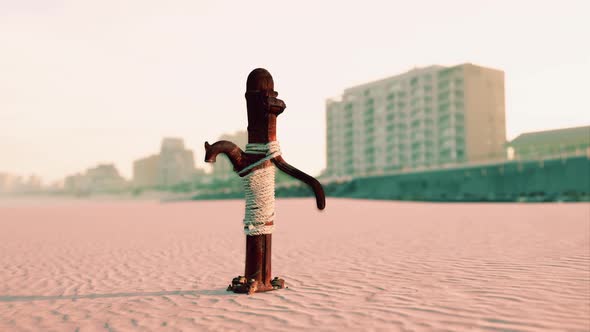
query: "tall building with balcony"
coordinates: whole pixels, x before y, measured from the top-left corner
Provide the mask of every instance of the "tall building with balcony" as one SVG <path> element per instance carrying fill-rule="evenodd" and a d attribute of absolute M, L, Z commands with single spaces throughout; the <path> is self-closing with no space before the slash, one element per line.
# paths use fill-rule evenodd
<path fill-rule="evenodd" d="M 328 100 L 326 104 L 327 114 L 327 176 L 358 176 L 425 167 L 435 167 L 447 164 L 505 159 L 505 145 L 506 141 L 505 118 L 504 75 L 502 71 L 469 64 L 463 64 L 451 67 L 435 66 L 413 69 L 403 74 L 346 89 L 339 100 Z"/>

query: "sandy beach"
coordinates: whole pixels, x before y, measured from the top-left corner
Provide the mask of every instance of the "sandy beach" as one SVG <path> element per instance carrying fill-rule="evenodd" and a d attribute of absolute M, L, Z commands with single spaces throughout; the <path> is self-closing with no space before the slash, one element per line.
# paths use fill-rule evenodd
<path fill-rule="evenodd" d="M 448 204 L 338 199 L 328 199 L 326 211 L 318 212 L 312 199 L 284 199 L 277 202 L 276 230 L 273 236 L 273 274 L 285 279 L 288 289 L 247 296 L 224 291 L 232 278 L 243 273 L 245 241 L 241 223 L 244 206 L 243 200 L 162 203 L 146 201 L 41 200 L 6 200 L 0 201 L 0 331 L 245 331 L 251 329 L 281 331 L 590 331 L 590 203 L 506 204 Z"/>

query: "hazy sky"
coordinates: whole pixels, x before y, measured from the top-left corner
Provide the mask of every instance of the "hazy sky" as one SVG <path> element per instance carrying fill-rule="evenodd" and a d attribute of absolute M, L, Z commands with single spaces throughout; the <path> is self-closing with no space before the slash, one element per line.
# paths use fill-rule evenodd
<path fill-rule="evenodd" d="M 507 127 L 509 140 L 522 132 L 590 124 L 589 80 L 590 76 L 589 1 L 368 1 L 237 1 L 55 0 L 0 0 L 0 171 L 26 175 L 35 173 L 50 181 L 104 162 L 114 162 L 124 176 L 131 177 L 132 160 L 157 152 L 163 136 L 182 137 L 189 148 L 194 150 L 197 164 L 203 165 L 205 139 L 213 143 L 221 134 L 246 129 L 247 123 L 244 95 L 246 75 L 257 66 L 267 68 L 274 76 L 275 88 L 288 107 L 279 118 L 278 136 L 286 161 L 315 176 L 325 167 L 325 99 L 342 93 L 345 88 L 432 64 L 451 65 L 468 62 L 505 70 Z"/>

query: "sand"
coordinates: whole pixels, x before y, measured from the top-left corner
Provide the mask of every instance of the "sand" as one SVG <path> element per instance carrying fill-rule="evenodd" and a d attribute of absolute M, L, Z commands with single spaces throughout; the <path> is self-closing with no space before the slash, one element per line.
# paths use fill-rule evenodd
<path fill-rule="evenodd" d="M 273 274 L 285 278 L 288 289 L 247 296 L 224 291 L 233 277 L 243 273 L 245 240 L 242 231 L 243 201 L 211 201 L 164 203 L 141 201 L 40 201 L 6 200 L 0 203 L 0 331 L 226 331 L 264 330 L 279 331 L 463 331 L 590 331 L 590 203 L 511 204 L 450 204 L 328 199 L 326 211 L 318 212 L 312 199 L 284 199 L 277 202 L 276 230 L 273 236 Z"/>

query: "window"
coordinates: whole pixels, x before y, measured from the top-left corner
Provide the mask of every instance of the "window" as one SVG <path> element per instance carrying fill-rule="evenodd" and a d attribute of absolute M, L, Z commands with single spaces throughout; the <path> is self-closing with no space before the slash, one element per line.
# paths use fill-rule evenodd
<path fill-rule="evenodd" d="M 452 73 L 453 68 L 448 68 L 439 71 L 438 74 L 439 79 L 445 78 L 449 77 Z"/>
<path fill-rule="evenodd" d="M 448 114 L 444 114 L 440 116 L 439 117 L 439 125 L 443 125 L 444 124 L 448 125 L 448 123 L 450 119 L 450 115 Z"/>
<path fill-rule="evenodd" d="M 464 135 L 465 131 L 464 126 L 461 124 L 459 124 L 455 126 L 455 130 L 458 136 L 459 135 Z"/>
<path fill-rule="evenodd" d="M 347 121 L 352 121 L 353 112 L 352 108 L 347 108 L 345 111 L 345 117 Z"/>
<path fill-rule="evenodd" d="M 465 156 L 464 154 L 464 150 L 457 150 L 457 159 L 462 160 L 463 160 Z"/>
<path fill-rule="evenodd" d="M 440 90 L 444 90 L 449 88 L 450 84 L 451 83 L 447 80 L 443 80 L 445 81 L 440 81 L 438 84 L 438 89 Z"/>

